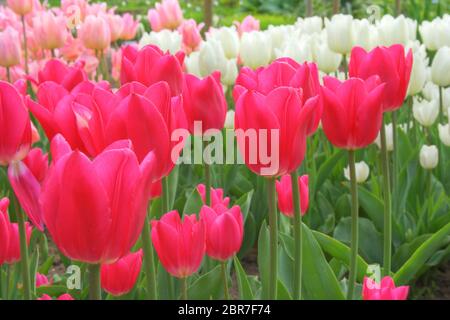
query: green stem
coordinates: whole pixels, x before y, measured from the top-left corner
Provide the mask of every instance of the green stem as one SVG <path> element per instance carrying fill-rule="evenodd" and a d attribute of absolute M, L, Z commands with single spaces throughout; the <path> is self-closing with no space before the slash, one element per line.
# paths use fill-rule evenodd
<path fill-rule="evenodd" d="M 8 264 L 7 267 L 6 285 L 5 299 L 8 300 L 9 298 L 9 293 L 11 277 L 11 270 L 12 266 Z"/>
<path fill-rule="evenodd" d="M 221 266 L 222 276 L 224 288 L 224 296 L 225 300 L 230 300 L 228 285 L 227 270 L 226 261 L 222 261 L 224 262 L 221 262 Z"/>
<path fill-rule="evenodd" d="M 28 61 L 28 56 L 27 39 L 26 24 L 25 20 L 25 16 L 22 15 L 21 18 L 22 25 L 23 31 L 23 38 L 24 52 L 25 72 L 27 76 L 29 74 Z"/>
<path fill-rule="evenodd" d="M 164 177 L 162 180 L 162 193 L 161 198 L 162 206 L 161 204 L 162 214 L 168 213 L 169 209 L 169 184 L 168 177 Z M 172 276 L 166 271 L 163 268 L 162 272 L 165 279 L 165 281 L 168 285 L 168 294 L 170 299 L 174 299 L 174 285 Z"/>
<path fill-rule="evenodd" d="M 384 264 L 383 272 L 383 276 L 390 275 L 391 265 L 392 226 L 391 201 L 390 178 L 389 167 L 389 158 L 386 143 L 386 132 L 384 124 L 384 120 L 380 132 L 382 165 L 383 175 L 384 193 L 383 191 L 384 199 L 384 256 L 383 260 Z"/>
<path fill-rule="evenodd" d="M 345 76 L 346 81 L 348 78 L 348 70 L 347 55 L 345 54 L 343 56 L 343 60 L 342 60 Z"/>
<path fill-rule="evenodd" d="M 277 276 L 278 258 L 278 232 L 277 219 L 276 200 L 275 181 L 276 179 L 271 177 L 267 179 L 268 205 L 269 214 L 270 234 L 270 260 L 269 264 L 270 269 L 269 288 L 269 299 L 272 300 L 276 299 L 277 295 Z"/>
<path fill-rule="evenodd" d="M 210 171 L 210 167 L 209 165 L 205 163 L 204 165 L 205 183 L 205 204 L 209 206 L 211 206 L 211 182 Z"/>
<path fill-rule="evenodd" d="M 392 205 L 395 211 L 396 209 L 397 211 L 396 191 L 397 193 L 397 181 L 398 159 L 398 138 L 397 117 L 397 111 L 393 111 L 392 114 L 392 119 L 393 141 L 393 150 L 392 155 L 393 159 L 392 170 Z"/>
<path fill-rule="evenodd" d="M 7 80 L 10 84 L 11 82 L 11 78 L 10 67 L 6 67 L 6 70 Z"/>
<path fill-rule="evenodd" d="M 347 300 L 352 300 L 354 295 L 354 290 L 356 281 L 357 267 L 358 245 L 358 210 L 359 206 L 358 201 L 358 194 L 356 177 L 355 160 L 355 151 L 350 149 L 348 154 L 349 158 L 349 169 L 350 173 L 351 193 L 352 206 L 351 209 L 351 217 L 352 221 L 351 228 L 351 255 L 349 271 L 349 279 L 347 295 Z"/>
<path fill-rule="evenodd" d="M 100 275 L 101 265 L 99 264 L 90 264 L 89 266 L 88 264 L 89 285 L 89 299 L 92 300 L 101 300 L 101 288 Z"/>
<path fill-rule="evenodd" d="M 302 220 L 300 198 L 299 193 L 298 176 L 296 171 L 294 170 L 291 174 L 292 193 L 293 197 L 294 215 L 293 224 L 294 222 L 294 288 L 294 299 L 299 300 L 301 299 L 302 287 L 302 226 Z"/>
<path fill-rule="evenodd" d="M 19 233 L 20 246 L 21 260 L 22 272 L 24 295 L 24 300 L 32 300 L 31 285 L 30 270 L 28 248 L 26 232 L 25 223 L 25 218 L 16 197 L 13 193 L 12 197 L 14 202 L 14 204 L 18 221 Z"/>
<path fill-rule="evenodd" d="M 156 300 L 157 296 L 156 283 L 156 274 L 154 262 L 154 256 L 151 239 L 150 230 L 150 220 L 148 215 L 150 214 L 150 209 L 145 219 L 144 226 L 141 238 L 142 238 L 144 257 L 144 266 L 146 271 L 147 291 L 147 298 L 150 300 Z"/>
<path fill-rule="evenodd" d="M 181 279 L 182 293 L 182 299 L 184 300 L 188 300 L 188 277 L 185 277 Z"/>

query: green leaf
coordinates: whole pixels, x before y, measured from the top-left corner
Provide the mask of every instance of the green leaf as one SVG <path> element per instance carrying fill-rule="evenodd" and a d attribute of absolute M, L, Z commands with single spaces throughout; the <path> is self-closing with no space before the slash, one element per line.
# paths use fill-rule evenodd
<path fill-rule="evenodd" d="M 46 294 L 52 297 L 56 298 L 63 294 L 67 293 L 68 291 L 67 287 L 64 285 L 53 285 L 45 286 L 46 285 L 36 288 L 36 293 L 37 297 L 41 297 L 42 295 Z"/>
<path fill-rule="evenodd" d="M 344 263 L 348 267 L 350 263 L 350 258 L 351 250 L 348 246 L 337 240 L 325 234 L 321 233 L 317 231 L 311 231 L 320 245 L 324 251 L 328 254 Z M 367 272 L 368 265 L 361 256 L 358 255 L 357 260 L 357 265 L 358 269 L 357 278 L 358 281 L 362 281 Z"/>
<path fill-rule="evenodd" d="M 54 258 L 53 256 L 49 256 L 45 262 L 38 268 L 38 272 L 42 274 L 48 274 L 50 269 L 53 265 Z"/>
<path fill-rule="evenodd" d="M 174 203 L 175 201 L 178 184 L 179 166 L 175 166 L 172 170 L 168 178 L 169 188 L 169 208 L 173 208 Z"/>
<path fill-rule="evenodd" d="M 378 231 L 383 231 L 383 219 L 384 205 L 382 200 L 372 193 L 363 187 L 360 186 L 358 189 L 358 197 L 359 203 L 367 215 L 374 224 Z"/>
<path fill-rule="evenodd" d="M 239 198 L 236 202 L 235 204 L 240 206 L 243 217 L 245 222 L 247 218 L 251 204 L 254 191 L 255 190 L 251 190 L 251 191 L 246 193 Z"/>
<path fill-rule="evenodd" d="M 330 177 L 331 173 L 335 167 L 335 166 L 339 164 L 339 160 L 347 153 L 345 151 L 340 149 L 336 152 L 328 159 L 321 165 L 318 171 L 317 176 L 313 190 L 319 190 L 322 185 L 326 180 L 326 179 Z"/>
<path fill-rule="evenodd" d="M 269 268 L 270 256 L 270 241 L 269 230 L 265 221 L 264 221 L 261 227 L 259 235 L 258 244 L 258 267 L 262 285 L 262 296 L 261 294 L 262 299 L 268 299 L 269 287 L 269 280 L 270 272 Z"/>
<path fill-rule="evenodd" d="M 441 246 L 447 242 L 447 237 L 450 233 L 450 222 L 444 226 L 421 245 L 406 262 L 399 270 L 395 273 L 394 278 L 396 285 L 402 285 L 406 284 L 413 279 L 416 274 L 427 261 Z"/>
<path fill-rule="evenodd" d="M 199 300 L 220 299 L 223 295 L 223 285 L 221 271 L 221 266 L 219 265 L 212 270 L 205 274 L 199 277 L 188 289 L 188 298 L 192 300 Z"/>
<path fill-rule="evenodd" d="M 292 296 L 290 294 L 288 290 L 280 279 L 278 279 L 277 282 L 277 300 L 292 300 Z"/>
<path fill-rule="evenodd" d="M 254 298 L 250 284 L 247 276 L 242 266 L 237 257 L 234 257 L 234 264 L 236 272 L 237 281 L 239 294 L 241 300 L 253 300 Z"/>
<path fill-rule="evenodd" d="M 196 188 L 194 188 L 191 192 L 187 200 L 183 210 L 183 214 L 194 214 L 192 213 L 198 214 L 203 204 L 201 197 Z"/>

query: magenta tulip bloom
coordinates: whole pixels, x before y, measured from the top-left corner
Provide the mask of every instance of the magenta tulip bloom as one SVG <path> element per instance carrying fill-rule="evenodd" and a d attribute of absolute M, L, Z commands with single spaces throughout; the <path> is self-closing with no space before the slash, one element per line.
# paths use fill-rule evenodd
<path fill-rule="evenodd" d="M 38 80 L 39 84 L 49 81 L 54 82 L 63 86 L 66 90 L 70 91 L 82 82 L 88 80 L 87 76 L 83 69 L 77 66 L 69 66 L 60 60 L 56 59 L 51 59 L 45 64 L 44 68 L 38 74 Z"/>
<path fill-rule="evenodd" d="M 292 188 L 291 175 L 283 175 L 280 181 L 276 181 L 276 189 L 278 197 L 278 205 L 280 212 L 289 217 L 293 217 L 294 215 Z M 309 203 L 309 198 L 308 175 L 298 176 L 299 195 L 300 197 L 301 211 L 302 217 L 306 213 Z"/>
<path fill-rule="evenodd" d="M 160 220 L 156 221 L 152 221 L 152 229 L 151 234 L 153 245 L 164 268 L 173 276 L 180 278 L 184 278 L 191 275 L 197 271 L 200 266 L 205 253 L 205 227 L 203 221 L 197 221 L 196 214 L 186 215 L 182 221 L 177 211 L 172 211 L 162 216 Z"/>
<path fill-rule="evenodd" d="M 225 261 L 231 258 L 239 251 L 242 244 L 244 230 L 243 225 L 243 217 L 239 206 L 233 206 L 230 210 L 224 206 L 219 204 L 212 208 L 207 206 L 203 206 L 200 212 L 201 219 L 205 222 L 206 230 L 206 252 L 208 256 L 216 260 Z"/>
<path fill-rule="evenodd" d="M 51 284 L 51 283 L 47 277 L 46 275 L 40 273 L 36 273 L 35 279 L 36 277 L 35 285 L 36 283 L 36 288 L 43 286 L 47 286 L 47 285 Z"/>
<path fill-rule="evenodd" d="M 402 45 L 397 44 L 389 47 L 377 47 L 367 53 L 363 48 L 357 47 L 352 49 L 349 67 L 349 73 L 350 77 L 355 77 L 367 79 L 374 75 L 379 76 L 381 82 L 386 83 L 385 91 L 383 97 L 383 103 L 384 111 L 391 111 L 400 108 L 405 98 L 409 83 L 413 61 L 412 51 L 410 49 L 405 58 L 405 51 Z"/>
<path fill-rule="evenodd" d="M 228 207 L 230 200 L 229 196 L 224 198 L 224 194 L 223 189 L 219 188 L 212 188 L 211 186 L 211 194 L 210 192 L 211 198 L 211 206 L 214 207 L 217 205 L 222 205 L 226 207 Z M 197 186 L 197 190 L 201 197 L 204 204 L 206 203 L 206 187 L 204 184 L 200 184 Z"/>
<path fill-rule="evenodd" d="M 325 77 L 322 91 L 324 108 L 322 118 L 322 125 L 324 132 L 328 139 L 334 146 L 345 149 L 352 150 L 362 148 L 374 142 L 382 125 L 384 84 L 380 84 L 379 78 L 375 76 L 364 81 L 358 78 L 351 78 L 345 82 L 341 82 L 333 77 Z"/>
<path fill-rule="evenodd" d="M 362 292 L 362 296 L 363 300 L 406 300 L 408 295 L 409 290 L 409 286 L 404 286 L 396 287 L 392 278 L 386 275 L 381 281 L 381 283 L 377 283 L 373 280 L 367 277 L 364 277 L 363 287 Z"/>
<path fill-rule="evenodd" d="M 0 266 L 6 261 L 7 253 L 9 248 L 10 234 L 10 226 L 9 219 L 7 211 L 9 204 L 9 198 L 2 198 L 0 201 Z"/>
<path fill-rule="evenodd" d="M 76 300 L 69 294 L 62 294 L 56 300 Z M 54 300 L 52 297 L 46 294 L 45 294 L 36 300 Z"/>
<path fill-rule="evenodd" d="M 115 296 L 120 296 L 129 293 L 133 288 L 141 270 L 143 254 L 142 249 L 134 253 L 130 253 L 112 264 L 103 264 L 101 267 L 101 287 L 107 292 Z"/>
<path fill-rule="evenodd" d="M 163 29 L 170 29 L 174 30 L 182 23 L 183 19 L 183 14 L 179 4 L 177 0 L 163 0 L 159 3 L 158 1 L 155 5 L 155 8 L 148 11 L 147 16 L 148 20 L 153 31 L 160 31 Z"/>
<path fill-rule="evenodd" d="M 92 160 L 78 150 L 73 151 L 61 135 L 57 135 L 52 141 L 51 148 L 53 164 L 43 185 L 41 199 L 44 221 L 53 240 L 63 254 L 72 259 L 92 264 L 107 263 L 113 263 L 128 253 L 140 235 L 144 222 L 148 200 L 148 190 L 153 179 L 155 158 L 153 153 L 149 153 L 140 164 L 135 154 L 130 148 L 130 141 L 118 141 L 107 148 Z"/>

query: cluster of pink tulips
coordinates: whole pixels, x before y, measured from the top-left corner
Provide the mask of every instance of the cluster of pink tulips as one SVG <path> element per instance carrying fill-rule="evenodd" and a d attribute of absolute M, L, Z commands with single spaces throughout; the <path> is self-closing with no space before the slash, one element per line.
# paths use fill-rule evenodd
<path fill-rule="evenodd" d="M 0 165 L 9 182 L 1 193 L 9 196 L 0 200 L 0 266 L 20 263 L 22 290 L 24 299 L 73 300 L 68 291 L 56 296 L 36 294 L 36 288 L 52 285 L 52 280 L 31 267 L 30 238 L 32 234 L 50 238 L 62 256 L 87 267 L 90 299 L 102 299 L 102 290 L 112 296 L 128 295 L 144 275 L 146 298 L 157 299 L 158 281 L 164 280 L 173 297 L 189 298 L 189 281 L 202 270 L 207 272 L 216 266 L 221 270 L 223 298 L 230 299 L 231 265 L 241 265 L 236 257 L 245 240 L 245 205 L 234 201 L 219 185 L 212 185 L 212 165 L 202 163 L 203 183 L 191 187 L 202 204 L 194 211 L 181 213 L 174 204 L 169 177 L 176 167 L 187 140 L 199 134 L 208 137 L 210 130 L 224 131 L 228 109 L 234 109 L 233 129 L 236 133 L 237 147 L 247 168 L 264 179 L 268 211 L 267 280 L 263 280 L 263 298 L 279 298 L 279 265 L 280 219 L 286 217 L 293 231 L 293 299 L 302 299 L 308 275 L 303 271 L 304 243 L 308 236 L 302 219 L 311 206 L 309 169 L 305 160 L 312 136 L 324 131 L 324 144 L 348 151 L 351 204 L 351 244 L 348 254 L 348 282 L 343 294 L 349 299 L 384 300 L 406 300 L 409 286 L 396 286 L 391 276 L 392 220 L 391 176 L 384 121 L 387 115 L 403 106 L 413 65 L 413 53 L 400 44 L 376 47 L 369 51 L 357 46 L 352 48 L 344 79 L 326 75 L 321 82 L 316 62 L 299 63 L 285 56 L 257 69 L 241 66 L 229 96 L 224 92 L 219 69 L 202 78 L 186 72 L 185 56 L 198 49 L 201 40 L 200 27 L 192 20 L 185 20 L 177 0 L 164 0 L 147 12 L 152 31 L 178 30 L 183 38 L 183 50 L 173 54 L 154 45 L 140 47 L 128 42 L 136 37 L 138 22 L 129 14 L 119 15 L 102 3 L 91 4 L 85 1 L 62 1 L 60 8 L 47 8 L 36 0 L 7 0 L 8 7 L 0 7 L 0 14 L 6 17 L 0 24 Z M 361 291 L 357 291 L 359 274 L 364 273 L 359 264 L 358 194 L 355 153 L 375 142 L 379 133 L 381 144 L 384 211 L 383 220 L 383 279 L 379 282 L 364 276 Z M 258 21 L 250 17 L 236 25 L 240 34 L 260 29 Z M 257 132 L 250 144 L 248 132 Z M 201 132 L 196 131 L 196 123 L 201 123 Z M 178 136 L 180 130 L 189 134 Z"/>

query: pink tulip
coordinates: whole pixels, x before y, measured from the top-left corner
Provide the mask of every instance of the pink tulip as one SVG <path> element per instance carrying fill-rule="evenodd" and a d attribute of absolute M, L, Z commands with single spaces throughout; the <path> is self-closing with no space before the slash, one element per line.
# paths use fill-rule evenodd
<path fill-rule="evenodd" d="M 56 300 L 76 300 L 69 294 L 62 294 Z M 47 294 L 45 294 L 36 300 L 54 300 L 52 297 Z"/>
<path fill-rule="evenodd" d="M 404 286 L 396 287 L 392 278 L 386 275 L 381 281 L 381 283 L 377 283 L 373 280 L 367 277 L 364 277 L 362 295 L 363 300 L 406 300 L 408 295 L 409 290 L 409 286 Z"/>
<path fill-rule="evenodd" d="M 149 153 L 140 165 L 135 154 L 130 148 L 131 142 L 126 140 L 118 141 L 107 148 L 99 155 L 91 160 L 85 155 L 79 151 L 73 151 L 61 135 L 57 135 L 51 142 L 51 149 L 53 164 L 44 183 L 40 199 L 45 224 L 54 242 L 62 253 L 69 258 L 83 262 L 96 264 L 103 263 L 113 263 L 128 253 L 140 235 L 145 219 L 148 200 L 147 191 L 153 179 L 154 163 L 155 159 L 153 153 Z"/>
<path fill-rule="evenodd" d="M 122 17 L 123 23 L 123 27 L 120 38 L 122 40 L 128 41 L 133 40 L 136 36 L 137 30 L 139 26 L 139 21 L 135 20 L 134 19 L 132 15 L 128 13 L 125 13 Z"/>
<path fill-rule="evenodd" d="M 51 284 L 51 283 L 47 277 L 47 276 L 44 275 L 39 273 L 36 273 L 36 288 L 43 286 L 46 286 Z"/>
<path fill-rule="evenodd" d="M 111 42 L 113 42 L 117 41 L 121 37 L 123 29 L 124 29 L 124 23 L 122 17 L 119 15 L 108 14 L 105 17 L 108 23 L 111 34 Z"/>
<path fill-rule="evenodd" d="M 374 75 L 379 76 L 380 80 L 386 84 L 385 91 L 383 97 L 383 105 L 384 111 L 391 111 L 400 108 L 404 101 L 409 83 L 413 61 L 412 51 L 410 50 L 405 58 L 405 48 L 401 45 L 397 44 L 389 47 L 378 47 L 367 53 L 363 48 L 357 47 L 352 49 L 349 67 L 349 76 L 367 79 Z"/>
<path fill-rule="evenodd" d="M 188 54 L 198 49 L 202 41 L 202 38 L 200 32 L 204 25 L 202 22 L 199 26 L 193 18 L 188 20 L 184 20 L 182 24 L 178 28 L 179 33 L 182 35 L 183 47 L 186 53 Z"/>
<path fill-rule="evenodd" d="M 224 206 L 219 204 L 213 208 L 207 206 L 203 206 L 200 212 L 201 219 L 205 222 L 206 232 L 206 251 L 207 255 L 216 260 L 225 261 L 231 258 L 239 251 L 242 244 L 244 230 L 243 225 L 243 217 L 239 206 L 233 206 L 230 210 Z"/>
<path fill-rule="evenodd" d="M 133 288 L 138 278 L 141 269 L 143 253 L 142 254 L 142 249 L 134 253 L 129 254 L 112 264 L 105 264 L 101 266 L 101 287 L 107 292 L 115 296 L 120 296 L 129 293 Z"/>
<path fill-rule="evenodd" d="M 68 34 L 64 45 L 59 51 L 63 58 L 68 61 L 75 61 L 79 57 L 82 55 L 84 48 L 83 44 L 79 38 L 75 38 L 70 34 Z"/>
<path fill-rule="evenodd" d="M 38 80 L 39 84 L 49 81 L 62 85 L 65 89 L 70 91 L 76 86 L 82 82 L 87 80 L 87 76 L 85 72 L 80 68 L 76 66 L 69 66 L 60 60 L 56 59 L 51 59 L 46 63 L 44 68 L 38 73 Z"/>
<path fill-rule="evenodd" d="M 34 0 L 7 0 L 7 3 L 9 7 L 10 8 L 18 15 L 23 16 L 29 13 L 33 10 Z"/>
<path fill-rule="evenodd" d="M 147 15 L 150 25 L 153 31 L 159 31 L 163 29 L 170 29 L 174 30 L 182 23 L 183 19 L 183 14 L 179 5 L 178 0 L 162 0 L 162 3 L 155 3 L 155 9 L 150 9 Z"/>
<path fill-rule="evenodd" d="M 223 197 L 224 193 L 222 188 L 217 188 L 215 189 L 211 187 L 211 207 L 215 207 L 218 205 L 222 205 L 226 207 L 228 207 L 230 201 L 230 197 Z M 206 188 L 204 184 L 200 184 L 197 186 L 197 190 L 201 197 L 204 204 L 205 204 L 206 200 Z"/>
<path fill-rule="evenodd" d="M 276 189 L 278 197 L 278 205 L 280 212 L 289 217 L 294 217 L 293 200 L 292 190 L 291 175 L 283 175 L 280 181 L 276 181 Z M 309 204 L 309 200 L 308 175 L 298 176 L 299 197 L 300 197 L 301 212 L 302 216 L 305 215 Z"/>
<path fill-rule="evenodd" d="M 330 142 L 336 147 L 351 150 L 362 148 L 374 142 L 380 129 L 382 124 L 383 104 L 383 97 L 385 84 L 380 84 L 378 76 L 374 76 L 365 81 L 358 78 L 351 78 L 343 82 L 331 77 L 324 77 L 324 87 L 322 88 L 324 108 L 322 118 L 322 126 L 325 134 Z"/>
<path fill-rule="evenodd" d="M 189 74 L 185 74 L 185 86 L 183 92 L 183 96 L 184 102 L 183 106 L 185 111 L 188 124 L 188 129 L 193 135 L 195 122 L 201 122 L 202 128 L 202 133 L 209 129 L 216 129 L 220 130 L 223 128 L 227 111 L 227 104 L 224 95 L 222 86 L 220 82 L 220 72 L 216 72 L 202 80 L 193 75 Z"/>
<path fill-rule="evenodd" d="M 16 30 L 9 26 L 0 33 L 0 66 L 8 68 L 16 65 L 20 64 L 21 50 L 21 45 L 20 41 L 19 34 Z"/>
<path fill-rule="evenodd" d="M 185 216 L 183 222 L 177 211 L 172 211 L 163 215 L 159 221 L 152 221 L 152 229 L 151 234 L 153 245 L 164 268 L 173 276 L 180 278 L 184 278 L 193 274 L 199 269 L 205 252 L 205 229 L 203 221 L 198 221 L 195 214 Z"/>
<path fill-rule="evenodd" d="M 31 145 L 32 136 L 31 123 L 27 108 L 26 108 L 22 97 L 14 86 L 6 82 L 0 81 L 0 161 L 0 165 L 6 165 L 12 162 L 19 161 L 26 157 Z"/>
<path fill-rule="evenodd" d="M 56 16 L 50 11 L 42 11 L 37 14 L 33 19 L 33 31 L 37 41 L 42 48 L 50 50 L 63 47 L 65 43 L 68 33 L 66 27 L 65 28 L 66 22 L 64 16 Z"/>
<path fill-rule="evenodd" d="M 148 45 L 139 51 L 132 46 L 127 46 L 122 50 L 121 84 L 123 84 L 134 81 L 138 81 L 146 86 L 149 86 L 157 82 L 162 81 L 167 82 L 171 90 L 171 96 L 177 96 L 181 94 L 183 86 L 183 71 L 182 67 L 184 59 L 184 54 L 181 53 L 174 56 L 167 53 L 165 55 L 157 46 Z"/>
<path fill-rule="evenodd" d="M 104 17 L 100 16 L 95 16 L 91 15 L 86 17 L 79 31 L 79 36 L 82 42 L 86 48 L 98 51 L 102 51 L 109 47 L 111 40 L 111 31 L 109 25 L 107 21 Z"/>
<path fill-rule="evenodd" d="M 241 35 L 245 32 L 258 31 L 260 30 L 260 24 L 259 20 L 250 15 L 248 15 L 243 19 L 242 23 L 241 23 L 237 21 L 234 22 L 238 30 L 239 35 Z"/>

